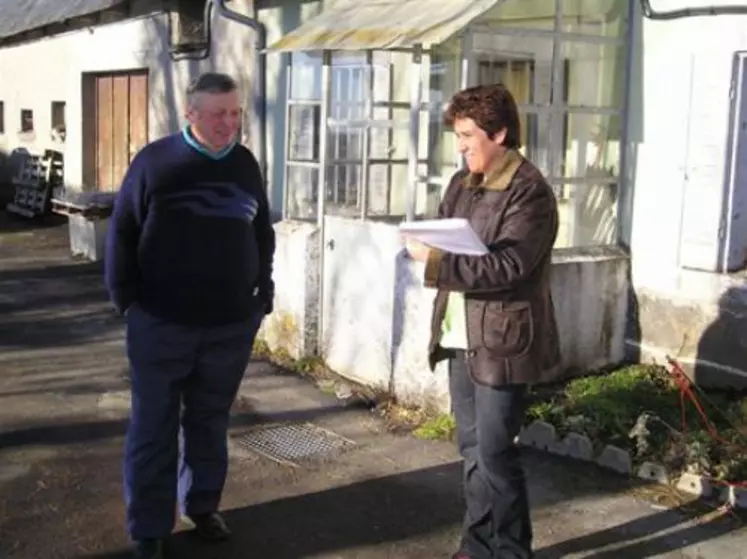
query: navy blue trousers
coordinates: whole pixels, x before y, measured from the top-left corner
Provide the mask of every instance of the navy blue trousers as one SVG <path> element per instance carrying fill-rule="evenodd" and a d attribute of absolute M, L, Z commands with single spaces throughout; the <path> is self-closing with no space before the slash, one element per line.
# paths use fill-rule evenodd
<path fill-rule="evenodd" d="M 177 499 L 182 514 L 188 515 L 215 512 L 218 508 L 227 473 L 227 433 L 230 411 L 250 358 L 252 346 L 263 317 L 259 314 L 246 322 L 219 327 L 203 328 L 188 327 L 160 320 L 135 305 L 127 312 L 127 352 L 131 370 L 131 416 L 125 443 L 124 484 L 128 532 L 134 540 L 167 537 L 174 528 Z"/>
<path fill-rule="evenodd" d="M 464 495 L 466 503 L 461 550 L 473 559 L 529 559 L 533 556 L 531 548 L 533 535 L 526 482 L 520 459 L 520 450 L 514 443 L 525 416 L 527 387 L 523 385 L 511 385 L 499 389 L 478 385 L 470 378 L 464 351 L 457 351 L 455 358 L 450 360 L 450 392 L 456 421 L 459 450 L 464 460 Z"/>

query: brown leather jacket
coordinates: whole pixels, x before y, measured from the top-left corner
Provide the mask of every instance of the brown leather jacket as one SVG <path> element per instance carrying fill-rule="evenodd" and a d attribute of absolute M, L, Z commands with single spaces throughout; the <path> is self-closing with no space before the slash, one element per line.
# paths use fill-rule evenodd
<path fill-rule="evenodd" d="M 551 256 L 558 229 L 558 209 L 553 191 L 537 168 L 515 151 L 510 152 L 484 176 L 460 171 L 452 178 L 439 208 L 439 217 L 465 217 L 491 251 L 483 257 L 447 253 L 433 249 L 426 264 L 425 285 L 438 289 L 433 308 L 429 354 L 431 367 L 449 355 L 439 344 L 449 291 L 465 293 L 468 348 L 467 359 L 470 374 L 476 383 L 497 387 L 509 384 L 532 384 L 557 380 L 560 363 L 559 342 L 550 285 Z"/>

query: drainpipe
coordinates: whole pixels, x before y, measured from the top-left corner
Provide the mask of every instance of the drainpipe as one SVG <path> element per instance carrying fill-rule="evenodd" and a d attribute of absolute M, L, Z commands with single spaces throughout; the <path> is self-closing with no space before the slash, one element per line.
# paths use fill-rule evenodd
<path fill-rule="evenodd" d="M 264 26 L 256 17 L 252 18 L 239 13 L 226 7 L 226 0 L 208 0 L 208 4 L 215 4 L 216 11 L 219 15 L 237 23 L 251 28 L 256 35 L 254 56 L 256 75 L 254 81 L 254 90 L 253 99 L 254 113 L 259 119 L 259 137 L 257 158 L 259 162 L 266 188 L 267 186 L 267 158 L 266 154 L 267 134 L 266 103 L 266 64 L 263 52 L 266 46 L 266 31 Z M 209 17 L 209 11 L 206 7 L 206 17 Z"/>
<path fill-rule="evenodd" d="M 651 6 L 650 0 L 640 0 L 641 7 L 644 17 L 653 20 L 671 20 L 692 17 L 708 16 L 727 15 L 747 15 L 747 6 L 707 6 L 695 8 L 686 8 L 662 12 L 654 10 Z"/>

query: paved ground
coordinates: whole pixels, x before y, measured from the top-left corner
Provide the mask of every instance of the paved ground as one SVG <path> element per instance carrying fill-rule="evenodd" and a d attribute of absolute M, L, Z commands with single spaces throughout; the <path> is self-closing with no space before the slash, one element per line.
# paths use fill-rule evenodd
<path fill-rule="evenodd" d="M 74 262 L 68 256 L 64 228 L 52 226 L 32 232 L 0 215 L 0 513 L 0 558 L 127 558 L 120 485 L 121 447 L 127 412 L 126 364 L 123 358 L 123 322 L 112 316 L 102 291 L 100 266 Z M 430 443 L 387 432 L 380 420 L 365 409 L 349 407 L 305 381 L 260 362 L 251 365 L 236 407 L 231 435 L 232 463 L 223 508 L 237 535 L 232 541 L 219 547 L 204 547 L 181 526 L 174 538 L 175 557 L 182 559 L 313 558 L 339 559 L 435 559 L 448 557 L 457 537 L 461 512 L 460 467 L 452 444 Z M 723 559 L 744 557 L 747 535 L 734 517 L 718 518 L 691 507 L 668 509 L 631 496 L 631 486 L 622 479 L 584 465 L 530 452 L 527 456 L 538 558 L 641 558 L 646 557 Z M 353 441 L 355 446 L 325 459 L 300 461 L 296 466 L 280 464 L 244 447 L 239 439 L 256 429 L 286 422 L 311 423 Z"/>

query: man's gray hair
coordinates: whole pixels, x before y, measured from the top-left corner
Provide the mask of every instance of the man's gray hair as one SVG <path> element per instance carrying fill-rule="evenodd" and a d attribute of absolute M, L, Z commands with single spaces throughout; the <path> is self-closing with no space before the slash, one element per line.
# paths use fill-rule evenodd
<path fill-rule="evenodd" d="M 198 95 L 202 93 L 210 93 L 215 94 L 228 93 L 237 90 L 238 86 L 236 80 L 227 74 L 214 72 L 206 72 L 194 79 L 187 88 L 187 99 L 189 103 L 193 103 Z"/>

